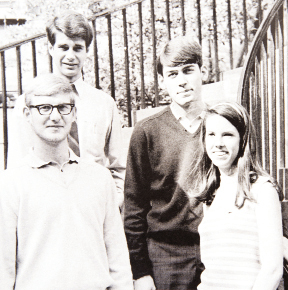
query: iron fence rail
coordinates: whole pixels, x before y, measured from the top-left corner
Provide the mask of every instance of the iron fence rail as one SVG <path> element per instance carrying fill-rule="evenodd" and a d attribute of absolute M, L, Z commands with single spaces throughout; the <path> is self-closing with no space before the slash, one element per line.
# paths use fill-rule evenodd
<path fill-rule="evenodd" d="M 160 104 L 158 86 L 158 80 L 156 66 L 156 47 L 159 43 L 155 23 L 160 20 L 156 18 L 155 7 L 155 3 L 163 1 L 163 15 L 165 15 L 165 20 L 167 40 L 171 39 L 172 31 L 172 24 L 171 15 L 173 17 L 175 1 L 163 0 L 137 0 L 127 4 L 97 13 L 89 19 L 91 22 L 94 34 L 93 43 L 93 64 L 94 82 L 96 88 L 101 88 L 101 80 L 99 60 L 99 49 L 103 44 L 99 42 L 97 35 L 98 19 L 105 18 L 107 23 L 107 32 L 108 44 L 107 49 L 109 56 L 107 66 L 110 72 L 110 82 L 109 89 L 112 97 L 117 100 L 115 92 L 117 91 L 115 79 L 115 59 L 114 46 L 113 23 L 116 13 L 122 12 L 123 37 L 125 81 L 125 98 L 128 123 L 128 126 L 132 126 L 132 97 L 130 80 L 131 76 L 131 60 L 133 56 L 129 51 L 130 43 L 128 28 L 129 22 L 127 11 L 131 8 L 137 9 L 138 25 L 138 46 L 140 74 L 140 106 L 143 110 L 147 105 L 147 97 L 146 93 L 147 77 L 152 75 L 153 83 L 154 105 L 159 106 Z M 15 49 L 16 58 L 17 80 L 17 94 L 20 95 L 23 91 L 23 71 L 21 57 L 21 49 L 24 44 L 31 44 L 32 73 L 34 78 L 39 70 L 39 65 L 37 59 L 37 42 L 47 36 L 43 33 L 0 47 L 1 63 L 3 114 L 4 161 L 5 169 L 7 165 L 8 141 L 7 107 L 8 95 L 7 97 L 6 51 Z M 220 71 L 219 66 L 218 31 L 216 5 L 217 7 L 217 0 L 212 0 L 211 17 L 213 23 L 211 31 L 211 36 L 213 40 L 214 50 L 214 69 L 215 79 L 219 80 Z M 152 71 L 145 68 L 145 60 L 147 57 L 147 51 L 144 51 L 144 42 L 147 41 L 147 36 L 143 28 L 143 21 L 144 17 L 143 6 L 144 2 L 149 5 L 151 40 L 149 40 L 152 47 L 151 51 L 152 65 Z M 227 18 L 229 46 L 230 69 L 232 69 L 235 62 L 234 59 L 232 41 L 232 29 L 231 0 L 227 0 Z M 195 7 L 197 17 L 196 26 L 199 42 L 202 43 L 203 19 L 202 6 L 205 0 L 195 0 Z M 179 0 L 181 24 L 181 33 L 185 36 L 187 28 L 187 14 L 185 8 L 188 2 L 184 0 Z M 243 0 L 243 23 L 245 50 L 248 45 L 247 20 L 246 11 L 246 0 Z M 53 71 L 52 62 L 52 58 L 48 55 L 47 59 L 49 71 Z M 258 0 L 258 14 L 262 16 L 261 0 Z"/>

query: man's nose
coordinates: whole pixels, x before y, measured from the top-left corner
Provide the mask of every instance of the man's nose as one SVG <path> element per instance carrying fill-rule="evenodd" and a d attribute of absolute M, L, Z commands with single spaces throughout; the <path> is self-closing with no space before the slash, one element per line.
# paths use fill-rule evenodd
<path fill-rule="evenodd" d="M 184 87 L 187 83 L 187 80 L 185 74 L 183 72 L 179 72 L 178 75 L 179 86 L 180 86 Z"/>
<path fill-rule="evenodd" d="M 54 107 L 52 110 L 51 114 L 50 115 L 50 119 L 55 121 L 59 121 L 62 117 L 57 108 L 58 107 Z"/>
<path fill-rule="evenodd" d="M 73 49 L 69 49 L 67 52 L 66 56 L 68 59 L 72 59 L 72 61 L 75 57 L 75 54 Z"/>

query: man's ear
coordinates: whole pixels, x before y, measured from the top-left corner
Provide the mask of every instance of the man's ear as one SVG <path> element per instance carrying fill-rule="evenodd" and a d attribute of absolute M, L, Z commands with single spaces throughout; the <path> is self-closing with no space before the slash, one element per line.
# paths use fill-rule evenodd
<path fill-rule="evenodd" d="M 164 77 L 160 74 L 158 74 L 158 83 L 160 88 L 162 89 L 166 89 L 166 86 L 164 82 Z"/>
<path fill-rule="evenodd" d="M 209 73 L 207 67 L 204 65 L 202 65 L 202 67 L 200 69 L 202 77 L 202 83 L 206 82 L 207 80 L 208 82 Z"/>
<path fill-rule="evenodd" d="M 23 109 L 23 113 L 24 117 L 27 122 L 31 123 L 31 114 L 30 110 L 26 105 Z"/>
<path fill-rule="evenodd" d="M 48 40 L 48 51 L 51 57 L 53 57 L 53 51 L 54 47 Z"/>

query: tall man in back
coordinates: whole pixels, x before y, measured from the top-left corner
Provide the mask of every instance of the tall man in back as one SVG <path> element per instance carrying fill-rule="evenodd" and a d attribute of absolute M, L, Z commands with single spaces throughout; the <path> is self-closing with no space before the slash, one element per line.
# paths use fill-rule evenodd
<path fill-rule="evenodd" d="M 202 57 L 201 48 L 198 43 L 186 37 L 179 37 L 167 42 L 158 60 L 158 72 L 160 86 L 167 91 L 172 100 L 171 105 L 160 112 L 136 124 L 131 138 L 127 162 L 124 196 L 125 211 L 124 224 L 130 255 L 135 290 L 196 290 L 199 283 L 203 265 L 200 260 L 198 226 L 202 218 L 202 204 L 198 201 L 190 202 L 187 194 L 178 183 L 184 151 L 188 145 L 194 159 L 200 156 L 199 152 L 200 144 L 200 127 L 206 107 L 202 100 L 201 91 L 202 82 L 207 76 L 207 71 L 202 64 Z"/>
<path fill-rule="evenodd" d="M 69 11 L 66 11 L 49 22 L 46 28 L 48 41 L 48 49 L 53 61 L 53 73 L 59 77 L 63 77 L 74 84 L 79 95 L 76 99 L 78 134 L 81 158 L 99 163 L 108 167 L 116 183 L 118 195 L 117 196 L 119 207 L 123 202 L 123 193 L 125 169 L 125 159 L 122 153 L 122 143 L 120 119 L 116 105 L 113 99 L 108 95 L 102 91 L 95 88 L 83 81 L 82 76 L 82 71 L 89 47 L 93 38 L 92 29 L 86 18 L 81 14 Z M 8 162 L 8 166 L 17 163 L 19 158 L 19 153 L 23 148 L 18 148 L 24 138 L 29 141 L 31 141 L 20 132 L 20 138 L 9 135 Z M 24 103 L 24 97 L 17 102 L 16 108 L 21 116 Z M 24 149 L 24 153 L 29 146 L 27 144 Z"/>

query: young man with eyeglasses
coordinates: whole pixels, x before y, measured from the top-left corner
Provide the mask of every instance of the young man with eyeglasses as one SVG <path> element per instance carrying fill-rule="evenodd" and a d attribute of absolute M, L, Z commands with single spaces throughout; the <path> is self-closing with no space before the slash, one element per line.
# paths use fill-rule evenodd
<path fill-rule="evenodd" d="M 8 169 L 1 174 L 0 203 L 0 290 L 49 290 L 56 289 L 67 290 L 110 289 L 133 290 L 133 285 L 129 257 L 123 226 L 116 200 L 116 187 L 108 170 L 97 163 L 87 163 L 79 158 L 69 149 L 67 137 L 76 118 L 75 98 L 77 93 L 69 82 L 52 74 L 36 77 L 25 94 L 24 117 L 31 127 L 33 133 L 31 142 L 33 146 L 28 154 L 17 168 Z"/>
<path fill-rule="evenodd" d="M 120 117 L 114 100 L 107 94 L 83 81 L 82 75 L 82 71 L 93 37 L 92 29 L 87 19 L 82 15 L 78 13 L 70 11 L 65 11 L 60 15 L 55 17 L 48 23 L 46 28 L 48 41 L 48 50 L 53 62 L 53 73 L 58 76 L 67 79 L 69 82 L 74 84 L 79 95 L 76 99 L 77 115 L 77 122 L 79 133 L 79 148 L 81 157 L 101 164 L 107 167 L 110 171 L 116 184 L 117 190 L 117 199 L 120 208 L 123 203 L 123 192 L 126 160 L 123 154 L 122 138 Z M 8 124 L 12 129 L 10 130 L 8 154 L 8 166 L 10 167 L 18 163 L 19 156 L 19 152 L 24 151 L 28 147 L 25 142 L 29 144 L 29 133 L 24 134 L 20 131 L 20 137 L 15 135 L 13 131 L 18 131 L 20 120 L 15 126 Z M 22 111 L 21 103 L 17 106 Z M 19 148 L 20 143 L 24 146 Z"/>

